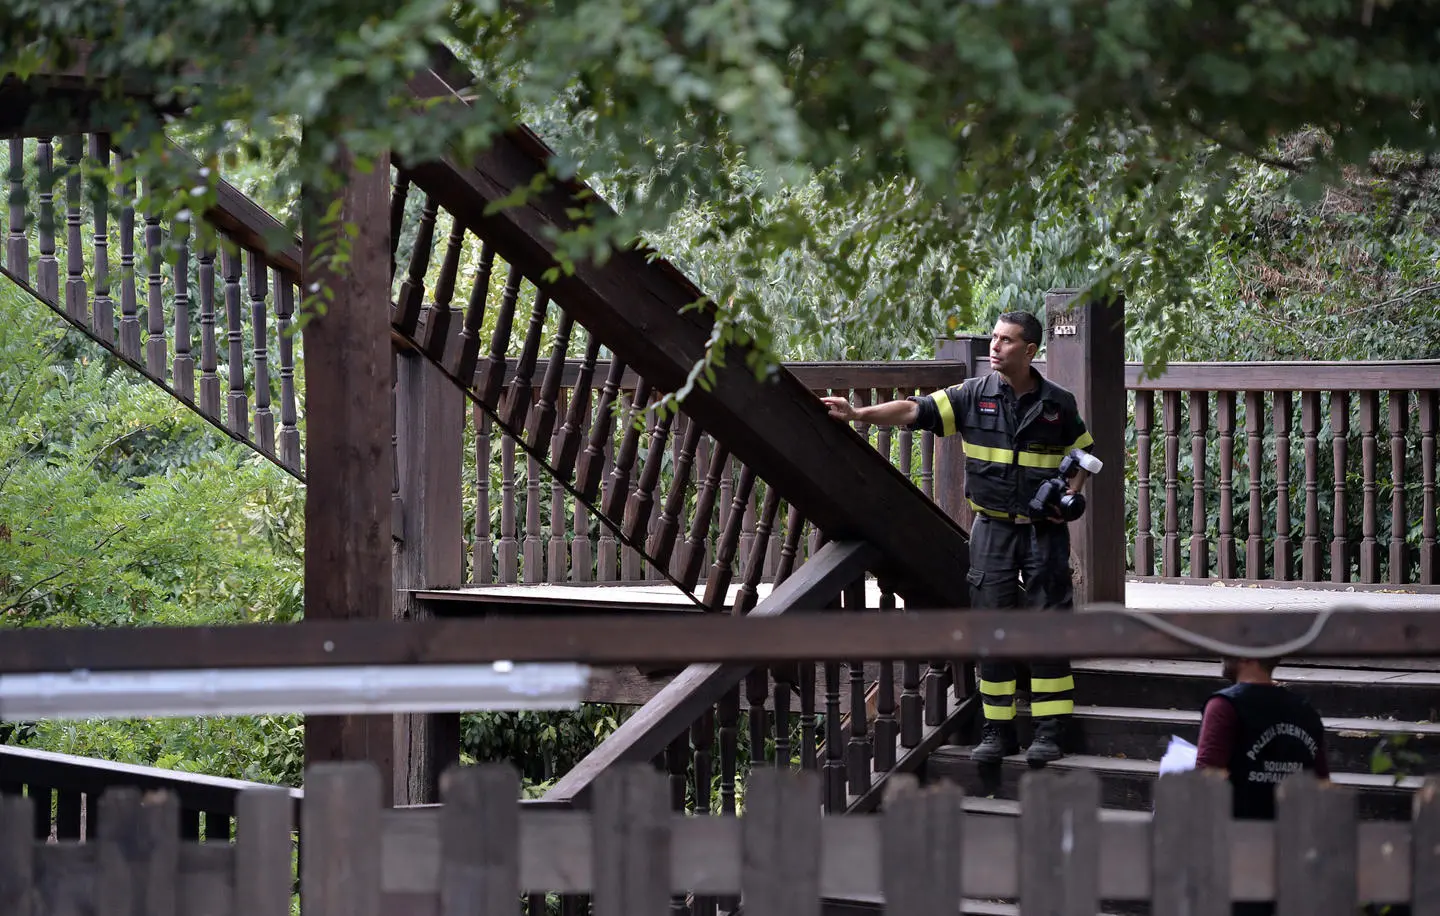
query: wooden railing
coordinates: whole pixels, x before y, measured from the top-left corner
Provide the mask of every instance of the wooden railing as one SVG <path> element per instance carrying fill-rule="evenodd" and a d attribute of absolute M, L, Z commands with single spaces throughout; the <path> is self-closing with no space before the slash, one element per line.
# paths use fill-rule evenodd
<path fill-rule="evenodd" d="M 690 911 L 689 903 L 743 900 L 746 913 L 818 912 L 822 901 L 877 905 L 905 914 L 954 914 L 966 899 L 1019 899 L 1022 912 L 1096 913 L 1103 901 L 1149 904 L 1153 912 L 1225 913 L 1231 900 L 1277 901 L 1281 912 L 1349 916 L 1361 904 L 1415 904 L 1417 913 L 1434 898 L 1440 809 L 1435 792 L 1422 793 L 1411 823 L 1356 823 L 1353 793 L 1298 774 L 1281 785 L 1275 822 L 1231 821 L 1228 783 L 1214 772 L 1166 776 L 1159 781 L 1154 819 L 1099 811 L 1100 783 L 1093 774 L 1041 770 L 1024 776 L 1018 819 L 969 814 L 958 787 L 917 790 L 911 779 L 896 778 L 882 814 L 840 819 L 821 815 L 821 780 L 812 773 L 760 772 L 749 782 L 743 815 L 694 818 L 673 813 L 666 777 L 645 767 L 620 768 L 600 781 L 591 811 L 528 810 L 516 802 L 519 778 L 506 766 L 467 768 L 447 773 L 441 807 L 386 811 L 379 806 L 379 773 L 368 763 L 315 767 L 309 775 L 299 887 L 305 913 L 328 916 L 389 912 L 547 912 L 550 895 L 559 894 L 563 912 L 659 915 Z M 101 898 L 108 911 L 191 912 L 286 916 L 292 907 L 293 845 L 287 797 L 276 790 L 249 790 L 240 796 L 239 834 L 233 843 L 181 841 L 174 827 L 181 807 L 172 793 L 146 797 L 129 788 L 104 795 L 95 855 L 71 841 L 36 842 L 30 798 L 0 798 L 0 884 L 22 916 L 93 911 Z"/>
<path fill-rule="evenodd" d="M 303 362 L 299 338 L 289 331 L 295 318 L 300 270 L 298 249 L 275 249 L 262 232 L 274 220 L 228 185 L 221 187 L 220 207 L 210 215 L 220 243 L 193 249 L 191 223 L 164 220 L 136 209 L 136 187 L 126 187 L 112 196 L 103 182 L 86 180 L 85 169 L 113 170 L 124 155 L 105 135 L 77 136 L 7 141 L 9 206 L 2 211 L 4 242 L 0 269 L 83 331 L 233 437 L 248 444 L 295 476 L 303 476 L 303 418 L 296 371 Z"/>

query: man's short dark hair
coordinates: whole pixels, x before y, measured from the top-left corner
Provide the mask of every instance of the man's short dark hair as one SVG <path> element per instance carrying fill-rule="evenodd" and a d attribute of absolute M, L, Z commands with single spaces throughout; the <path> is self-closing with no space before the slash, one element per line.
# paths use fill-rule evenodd
<path fill-rule="evenodd" d="M 1024 311 L 1010 311 L 1000 315 L 998 321 L 1016 325 L 1021 328 L 1021 337 L 1025 342 L 1035 344 L 1038 348 L 1043 342 L 1043 328 L 1039 320 L 1034 314 Z"/>

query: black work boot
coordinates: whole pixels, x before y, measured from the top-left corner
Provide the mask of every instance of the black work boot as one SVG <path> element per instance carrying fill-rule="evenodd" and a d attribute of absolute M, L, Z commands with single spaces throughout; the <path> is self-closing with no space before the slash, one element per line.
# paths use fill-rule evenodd
<path fill-rule="evenodd" d="M 984 725 L 981 742 L 972 749 L 971 758 L 974 762 L 981 764 L 998 764 L 1004 756 L 1019 753 L 1019 742 L 1014 722 L 987 720 Z"/>
<path fill-rule="evenodd" d="M 1059 717 L 1049 717 L 1035 720 L 1033 738 L 1026 753 L 1027 761 L 1032 765 L 1043 764 L 1061 759 L 1065 754 L 1062 746 L 1064 719 Z"/>

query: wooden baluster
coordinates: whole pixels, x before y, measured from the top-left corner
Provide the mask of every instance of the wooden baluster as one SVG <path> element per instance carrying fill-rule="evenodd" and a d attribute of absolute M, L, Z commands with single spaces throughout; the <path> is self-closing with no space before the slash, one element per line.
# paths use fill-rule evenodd
<path fill-rule="evenodd" d="M 924 712 L 923 697 L 920 690 L 921 682 L 920 662 L 906 660 L 902 665 L 902 690 L 900 702 L 900 714 L 901 746 L 908 750 L 917 747 L 923 735 L 924 721 Z"/>
<path fill-rule="evenodd" d="M 438 211 L 437 202 L 427 193 L 408 267 L 408 274 L 401 286 L 397 299 L 398 310 L 392 322 L 401 333 L 410 336 L 414 335 L 422 312 L 424 296 L 424 281 L 428 270 L 434 242 L 434 234 Z M 394 222 L 393 197 L 392 199 L 392 226 Z"/>
<path fill-rule="evenodd" d="M 390 382 L 389 387 L 391 399 L 389 415 L 391 463 L 392 467 L 391 518 L 392 537 L 403 544 L 406 538 L 404 502 L 401 491 L 401 454 L 399 446 L 399 430 L 401 423 L 399 404 L 399 392 L 400 354 L 398 348 L 392 346 L 389 353 Z"/>
<path fill-rule="evenodd" d="M 247 398 L 243 360 L 243 324 L 240 285 L 241 268 L 238 254 L 228 245 L 221 249 L 228 336 L 228 353 L 227 366 L 229 377 L 229 387 L 227 399 L 227 427 L 242 437 L 249 438 Z"/>
<path fill-rule="evenodd" d="M 1377 534 L 1377 431 L 1379 412 L 1379 395 L 1377 391 L 1363 391 L 1360 396 L 1360 414 L 1363 486 L 1362 527 L 1362 539 L 1360 547 L 1360 576 L 1363 583 L 1379 583 L 1380 556 Z"/>
<path fill-rule="evenodd" d="M 1148 576 L 1154 574 L 1154 542 L 1152 530 L 1151 499 L 1151 464 L 1152 452 L 1151 437 L 1154 407 L 1153 394 L 1149 391 L 1135 391 L 1134 418 L 1136 435 L 1137 491 L 1137 528 L 1134 561 L 1136 575 Z"/>
<path fill-rule="evenodd" d="M 845 808 L 845 766 L 842 747 L 840 688 L 840 663 L 825 662 L 824 667 L 825 689 L 825 760 L 822 768 L 824 783 L 824 809 L 827 814 L 841 814 Z"/>
<path fill-rule="evenodd" d="M 140 330 L 138 320 L 138 306 L 135 282 L 135 251 L 134 247 L 135 217 L 134 201 L 136 189 L 131 180 L 125 184 L 122 191 L 124 203 L 119 218 L 119 230 L 121 245 L 120 263 L 121 279 L 121 303 L 120 344 L 122 355 L 138 363 L 140 359 Z"/>
<path fill-rule="evenodd" d="M 6 248 L 6 264 L 9 270 L 17 276 L 28 281 L 29 277 L 29 248 L 26 233 L 27 214 L 25 208 L 25 139 L 12 137 L 9 141 L 9 223 Z"/>
<path fill-rule="evenodd" d="M 719 706 L 719 732 L 721 761 L 720 814 L 732 816 L 736 814 L 736 787 L 738 764 L 738 748 L 740 695 L 738 687 L 729 692 Z M 769 680 L 766 668 L 760 665 L 750 673 L 746 681 L 751 763 L 751 772 L 765 763 L 765 746 L 767 734 L 767 719 L 765 703 Z M 758 702 L 755 690 L 757 682 L 759 691 Z"/>
<path fill-rule="evenodd" d="M 189 273 L 189 241 L 192 228 L 188 219 L 176 220 L 172 230 L 172 238 L 176 251 L 176 261 L 172 274 L 174 289 L 174 340 L 173 385 L 180 396 L 193 404 L 195 396 L 193 345 L 190 320 Z"/>
<path fill-rule="evenodd" d="M 159 216 L 154 209 L 158 204 L 154 200 L 159 194 L 151 185 L 147 189 L 152 200 L 150 209 L 144 217 L 144 243 L 148 266 L 147 281 L 147 301 L 145 357 L 146 369 L 155 378 L 163 380 L 167 378 L 167 343 L 165 337 L 166 325 L 164 312 L 163 285 L 164 240 Z"/>
<path fill-rule="evenodd" d="M 532 309 L 525 339 L 522 346 L 522 353 L 517 361 L 507 397 L 505 418 L 508 425 L 518 432 L 523 432 L 532 407 L 533 376 L 536 369 L 550 297 L 543 292 L 537 294 Z"/>
<path fill-rule="evenodd" d="M 586 441 L 585 426 L 590 414 L 593 377 L 601 344 L 593 332 L 588 339 L 586 351 L 581 364 L 560 436 L 560 443 L 554 464 L 555 472 L 562 480 L 569 481 L 573 478 L 576 464 L 582 444 Z"/>
<path fill-rule="evenodd" d="M 56 252 L 54 197 L 53 191 L 55 180 L 52 137 L 40 137 L 37 146 L 37 158 L 38 170 L 37 183 L 39 215 L 39 257 L 37 267 L 36 291 L 49 303 L 59 303 L 58 261 L 55 256 Z"/>
<path fill-rule="evenodd" d="M 1209 542 L 1207 534 L 1206 493 L 1206 478 L 1208 467 L 1206 461 L 1206 438 L 1209 422 L 1208 391 L 1191 391 L 1189 402 L 1189 417 L 1192 436 L 1192 529 L 1189 548 L 1190 560 L 1190 575 L 1195 578 L 1209 578 Z"/>
<path fill-rule="evenodd" d="M 625 504 L 630 492 L 630 482 L 637 457 L 640 438 L 644 427 L 644 415 L 648 409 L 652 386 L 646 379 L 640 379 L 628 409 L 624 411 L 625 421 L 621 447 L 613 463 L 608 490 L 602 505 L 602 512 L 617 525 L 623 522 Z"/>
<path fill-rule="evenodd" d="M 880 662 L 877 690 L 877 706 L 874 730 L 874 768 L 877 773 L 886 773 L 895 768 L 897 760 L 897 744 L 899 737 L 899 724 L 896 718 L 896 704 L 894 674 L 895 662 L 888 660 Z M 882 581 L 878 608 L 882 614 L 896 613 L 896 598 L 888 583 Z"/>
<path fill-rule="evenodd" d="M 712 810 L 713 761 L 712 757 L 715 735 L 715 710 L 711 707 L 692 725 L 691 740 L 694 750 L 694 763 L 693 814 L 697 816 L 709 816 Z M 696 895 L 693 900 L 692 916 L 716 916 L 719 902 L 717 898 Z M 720 703 L 727 704 L 732 696 L 738 708 L 738 686 Z"/>
<path fill-rule="evenodd" d="M 579 459 L 579 468 L 576 480 L 576 487 L 582 498 L 591 503 L 595 502 L 603 477 L 603 459 L 607 442 L 613 440 L 613 426 L 616 412 L 613 408 L 620 391 L 625 365 L 620 359 L 612 357 L 607 375 L 601 391 L 588 441 Z"/>
<path fill-rule="evenodd" d="M 767 703 L 770 685 L 769 667 L 761 665 L 753 669 L 746 679 L 747 718 L 751 760 L 751 773 L 767 763 L 766 748 L 770 725 Z M 722 810 L 727 814 L 734 814 L 733 791 L 729 800 L 731 806 Z M 722 782 L 722 803 L 724 800 L 724 786 Z"/>
<path fill-rule="evenodd" d="M 738 545 L 744 505 L 749 499 L 755 479 L 755 472 L 747 465 L 742 465 L 739 481 L 735 488 L 730 511 L 727 516 L 716 551 L 715 562 L 707 579 L 703 602 L 713 611 L 725 605 L 733 571 L 733 565 Z"/>
<path fill-rule="evenodd" d="M 1164 462 L 1164 477 L 1165 499 L 1163 526 L 1162 564 L 1163 576 L 1177 578 L 1180 574 L 1180 545 L 1178 513 L 1179 509 L 1178 498 L 1179 429 L 1181 404 L 1179 391 L 1167 391 L 1163 393 Z"/>
<path fill-rule="evenodd" d="M 1305 485 L 1304 532 L 1302 550 L 1302 578 L 1307 581 L 1319 581 L 1322 577 L 1323 547 L 1320 535 L 1319 504 L 1319 450 L 1318 435 L 1320 424 L 1320 393 L 1316 391 L 1306 391 L 1301 394 L 1301 422 L 1302 426 Z"/>
<path fill-rule="evenodd" d="M 718 508 L 719 512 L 718 523 L 719 530 L 723 532 L 728 524 L 733 501 L 732 497 L 734 486 L 734 459 L 727 458 L 723 463 L 724 468 L 719 480 Z M 707 547 L 707 557 L 713 555 Z"/>
<path fill-rule="evenodd" d="M 927 670 L 924 676 L 924 723 L 929 726 L 939 726 L 948 714 L 948 699 L 945 683 L 947 661 L 934 660 L 928 663 Z"/>
<path fill-rule="evenodd" d="M 706 544 L 722 474 L 728 467 L 729 450 L 723 443 L 715 442 L 709 468 L 696 499 L 696 505 L 690 528 L 683 548 L 681 572 L 678 577 L 686 590 L 694 590 L 705 560 Z"/>
<path fill-rule="evenodd" d="M 479 371 L 477 390 L 481 401 L 493 410 L 497 409 L 504 386 L 507 353 L 513 328 L 514 313 L 523 276 L 519 268 L 512 265 L 505 286 L 491 339 L 490 350 Z"/>
<path fill-rule="evenodd" d="M 845 765 L 848 795 L 857 796 L 869 790 L 871 783 L 871 764 L 874 751 L 869 734 L 866 695 L 867 691 L 863 660 L 853 660 L 848 663 L 849 683 L 849 713 L 850 735 L 845 751 Z M 863 577 L 848 585 L 843 593 L 845 610 L 857 613 L 866 609 L 865 581 Z"/>
<path fill-rule="evenodd" d="M 779 492 L 775 487 L 767 485 L 763 506 L 757 526 L 757 547 L 746 560 L 742 585 L 739 590 L 734 605 L 734 611 L 739 614 L 747 614 L 758 604 L 758 586 L 762 580 L 767 563 L 766 558 L 771 533 L 780 502 Z"/>
<path fill-rule="evenodd" d="M 619 553 L 614 533 L 602 512 L 596 512 L 596 520 L 599 533 L 596 552 L 597 580 L 604 582 L 618 581 Z M 601 464 L 601 479 L 605 482 L 599 495 L 599 500 L 602 504 L 608 491 L 610 470 L 613 466 L 614 446 L 613 437 L 602 443 L 601 455 L 598 460 Z M 626 408 L 622 402 L 621 409 Z"/>
<path fill-rule="evenodd" d="M 294 310 L 294 285 L 290 277 L 277 270 L 273 273 L 277 320 L 277 337 L 280 361 L 281 401 L 280 456 L 282 463 L 297 470 L 300 466 L 300 439 L 297 423 L 298 416 L 294 375 L 295 369 L 294 336 L 291 330 Z"/>
<path fill-rule="evenodd" d="M 1246 398 L 1247 456 L 1249 480 L 1249 503 L 1248 536 L 1246 546 L 1246 577 L 1250 579 L 1263 579 L 1266 553 L 1263 539 L 1264 525 L 1264 511 L 1262 487 L 1263 477 L 1264 393 L 1257 391 L 1247 391 Z"/>
<path fill-rule="evenodd" d="M 1389 556 L 1389 584 L 1406 584 L 1408 578 L 1407 538 L 1409 529 L 1406 516 L 1406 439 L 1409 417 L 1409 392 L 1405 390 L 1392 390 L 1389 394 L 1389 426 L 1390 438 L 1392 501 L 1391 512 L 1391 534 Z"/>
<path fill-rule="evenodd" d="M 480 337 L 496 253 L 490 245 L 483 244 L 479 263 L 469 298 L 459 339 L 458 350 L 454 365 L 454 375 L 467 385 L 473 384 L 479 360 Z"/>
<path fill-rule="evenodd" d="M 669 568 L 679 526 L 680 514 L 683 510 L 688 492 L 695 455 L 702 433 L 700 425 L 691 419 L 686 425 L 679 456 L 675 461 L 671 485 L 661 514 L 659 523 L 651 540 L 648 552 L 653 559 L 664 568 Z"/>
<path fill-rule="evenodd" d="M 656 495 L 663 467 L 664 453 L 670 439 L 670 432 L 676 415 L 672 412 L 656 420 L 651 432 L 651 439 L 641 474 L 630 502 L 626 509 L 624 529 L 625 536 L 635 543 L 643 543 L 649 529 Z M 664 566 L 668 566 L 668 555 L 663 558 L 655 557 Z M 671 538 L 673 544 L 673 524 Z"/>
<path fill-rule="evenodd" d="M 1440 558 L 1437 554 L 1437 512 L 1436 489 L 1437 465 L 1436 434 L 1440 411 L 1440 392 L 1435 389 L 1422 389 L 1417 392 L 1417 406 L 1421 459 L 1421 528 L 1418 552 L 1418 584 L 1427 585 L 1440 584 Z"/>
<path fill-rule="evenodd" d="M 1350 582 L 1351 561 L 1348 540 L 1348 489 L 1347 485 L 1348 443 L 1350 408 L 1349 391 L 1332 391 L 1330 395 L 1331 437 L 1333 468 L 1332 542 L 1330 552 L 1331 580 L 1335 582 Z"/>
<path fill-rule="evenodd" d="M 66 165 L 66 279 L 64 293 L 66 315 L 82 326 L 88 326 L 90 320 L 88 295 L 84 274 L 84 253 L 82 245 L 82 216 L 83 182 L 80 166 L 84 151 L 84 137 L 78 134 L 65 137 L 63 152 Z"/>
<path fill-rule="evenodd" d="M 1234 391 L 1219 391 L 1217 395 L 1217 422 L 1220 452 L 1219 509 L 1219 535 L 1217 567 L 1218 577 L 1223 580 L 1236 578 L 1238 574 L 1236 547 L 1234 532 L 1234 446 L 1236 419 L 1236 399 Z"/>
<path fill-rule="evenodd" d="M 411 181 L 409 174 L 402 171 L 398 174 L 396 183 L 392 187 L 389 219 L 390 227 L 390 261 L 391 295 L 395 298 L 394 282 L 396 277 L 398 245 L 403 232 L 404 218 Z"/>
<path fill-rule="evenodd" d="M 550 515 L 551 536 L 548 544 L 547 561 L 547 581 L 557 583 L 566 581 L 567 577 L 568 556 L 566 491 L 561 480 L 551 476 Z M 564 405 L 564 392 L 560 392 L 555 396 L 562 410 Z M 558 441 L 552 441 L 551 451 L 558 449 Z M 552 412 L 556 404 L 552 401 Z M 558 432 L 553 439 L 558 440 Z"/>
<path fill-rule="evenodd" d="M 556 435 L 556 416 L 563 411 L 561 397 L 566 358 L 574 320 L 569 313 L 561 310 L 556 334 L 542 384 L 529 442 L 532 449 L 539 449 L 548 444 L 550 455 L 559 455 L 563 436 Z"/>
<path fill-rule="evenodd" d="M 907 479 L 912 479 L 914 440 L 913 432 L 907 427 L 901 427 L 898 438 L 899 444 L 899 462 L 898 467 Z M 909 394 L 902 390 L 899 394 Z"/>
<path fill-rule="evenodd" d="M 590 535 L 589 511 L 584 499 L 576 499 L 574 509 L 574 534 L 571 544 L 571 576 L 574 581 L 588 582 L 593 579 L 594 560 Z M 586 436 L 590 416 L 586 413 L 576 420 L 572 436 L 562 430 L 562 437 L 567 437 L 569 441 L 577 442 Z M 575 397 L 570 406 L 569 416 L 574 417 L 576 401 L 583 399 L 589 403 L 588 389 L 575 389 Z M 572 424 L 567 418 L 566 429 Z M 560 447 L 563 454 L 566 446 Z"/>
<path fill-rule="evenodd" d="M 213 244 L 205 243 L 198 255 L 198 276 L 200 291 L 201 359 L 200 401 L 201 411 L 211 417 L 218 419 L 220 415 L 220 382 L 218 376 L 218 350 L 216 336 L 215 253 Z M 124 338 L 124 319 L 122 318 L 122 342 Z"/>
<path fill-rule="evenodd" d="M 542 540 L 540 465 L 534 456 L 527 456 L 526 473 L 526 504 L 525 531 L 523 543 L 523 581 L 527 584 L 539 584 L 545 581 L 543 558 L 543 538 Z"/>
<path fill-rule="evenodd" d="M 753 491 L 743 508 L 739 542 L 736 557 L 736 565 L 740 568 L 745 568 L 749 558 L 756 549 L 757 507 L 757 495 Z"/>
<path fill-rule="evenodd" d="M 1276 538 L 1274 550 L 1274 578 L 1283 581 L 1290 581 L 1295 578 L 1290 503 L 1290 472 L 1291 432 L 1293 420 L 1293 404 L 1291 393 L 1287 391 L 1275 391 L 1273 397 L 1276 467 Z"/>
<path fill-rule="evenodd" d="M 892 453 L 892 445 L 893 437 L 892 428 L 888 426 L 881 426 L 877 428 L 876 444 L 875 449 L 885 460 L 893 466 L 895 462 Z M 876 393 L 887 402 L 896 400 L 897 394 L 893 388 L 888 390 L 881 390 Z"/>
<path fill-rule="evenodd" d="M 801 705 L 800 718 L 801 746 L 800 750 L 802 771 L 815 771 L 818 767 L 817 753 L 816 684 L 817 667 L 815 662 L 801 662 L 798 667 Z"/>
<path fill-rule="evenodd" d="M 100 339 L 108 343 L 115 343 L 115 325 L 114 306 L 110 296 L 109 234 L 108 225 L 109 191 L 107 181 L 91 182 L 91 201 L 94 224 L 93 248 L 94 252 L 94 292 L 91 322 L 92 329 Z M 98 169 L 111 169 L 111 152 L 108 135 L 95 134 L 90 136 L 89 155 Z"/>
<path fill-rule="evenodd" d="M 1437 554 L 1437 509 L 1436 492 L 1437 458 L 1436 446 L 1437 416 L 1440 412 L 1440 391 L 1433 389 L 1420 390 L 1418 395 L 1419 425 L 1421 432 L 1422 496 L 1422 526 L 1419 565 L 1420 584 L 1429 585 L 1440 584 L 1440 558 Z"/>
<path fill-rule="evenodd" d="M 255 401 L 254 417 L 257 443 L 262 451 L 274 454 L 274 419 L 271 407 L 271 396 L 268 360 L 268 325 L 266 296 L 269 283 L 269 273 L 266 264 L 255 251 L 246 251 L 246 271 L 249 287 L 250 308 L 253 342 Z"/>
<path fill-rule="evenodd" d="M 453 299 L 465 237 L 465 227 L 457 220 L 452 220 L 441 270 L 437 280 L 434 303 L 426 311 L 421 346 L 430 358 L 444 364 L 451 327 L 459 313 L 453 307 Z"/>
<path fill-rule="evenodd" d="M 519 543 L 517 539 L 515 439 L 501 432 L 501 536 L 498 544 L 499 562 L 499 582 L 506 584 L 516 583 L 518 577 Z"/>
<path fill-rule="evenodd" d="M 790 721 L 792 693 L 795 689 L 796 666 L 792 664 L 774 665 L 773 699 L 775 744 L 774 767 L 778 769 L 788 769 L 792 766 L 791 727 Z"/>
<path fill-rule="evenodd" d="M 687 795 L 687 778 L 690 752 L 688 728 L 674 738 L 667 746 L 663 756 L 669 790 L 671 810 L 677 813 L 684 813 L 686 809 Z M 671 916 L 690 916 L 686 895 L 672 896 L 671 907 Z"/>

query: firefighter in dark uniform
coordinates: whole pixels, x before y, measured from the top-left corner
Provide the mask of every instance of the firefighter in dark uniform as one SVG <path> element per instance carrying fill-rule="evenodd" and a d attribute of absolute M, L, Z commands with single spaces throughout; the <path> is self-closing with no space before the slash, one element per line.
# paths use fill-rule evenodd
<path fill-rule="evenodd" d="M 1043 329 L 1037 317 L 1027 312 L 1007 312 L 996 321 L 990 349 L 991 373 L 926 396 L 857 408 L 841 397 L 823 398 L 833 418 L 878 424 L 904 425 L 942 435 L 961 434 L 966 461 L 966 497 L 976 516 L 971 533 L 969 583 L 975 608 L 1072 608 L 1069 527 L 1058 512 L 1031 518 L 1029 506 L 1040 487 L 1054 478 L 1072 449 L 1088 452 L 1093 442 L 1070 392 L 1044 378 L 1031 365 L 1043 340 Z M 1074 710 L 1072 673 L 1067 660 L 1037 660 L 1030 665 L 1031 713 L 1036 729 L 1026 757 L 1034 765 L 1063 757 L 1063 726 Z M 971 752 L 976 763 L 993 763 L 1020 750 L 1015 723 L 1016 665 L 1010 661 L 982 660 L 978 669 L 985 724 L 981 742 Z"/>

